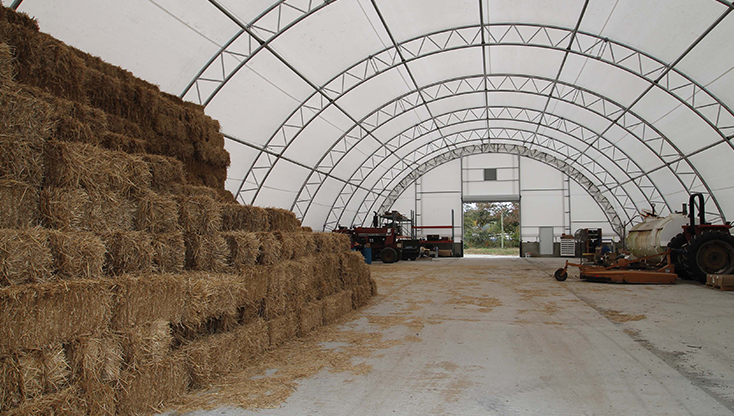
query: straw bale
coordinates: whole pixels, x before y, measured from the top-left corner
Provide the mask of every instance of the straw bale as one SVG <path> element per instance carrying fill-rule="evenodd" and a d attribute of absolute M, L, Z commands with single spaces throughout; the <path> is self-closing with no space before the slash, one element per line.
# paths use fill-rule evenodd
<path fill-rule="evenodd" d="M 227 315 L 234 316 L 238 314 L 238 308 L 250 303 L 250 291 L 253 286 L 252 279 L 247 279 L 241 275 L 201 272 L 187 273 L 187 301 L 183 306 L 183 324 L 191 327 L 195 327 L 200 325 L 210 318 Z"/>
<path fill-rule="evenodd" d="M 295 214 L 291 211 L 283 209 L 270 207 L 272 208 L 265 208 L 268 215 L 268 221 L 270 225 L 270 230 L 275 231 L 294 232 L 299 230 L 301 226 L 301 222 L 297 219 Z"/>
<path fill-rule="evenodd" d="M 44 141 L 50 137 L 54 124 L 53 107 L 43 100 L 45 93 L 23 85 L 12 84 L 8 85 L 0 85 L 0 132 L 21 137 L 33 148 L 42 147 Z"/>
<path fill-rule="evenodd" d="M 37 189 L 33 186 L 27 183 L 10 180 L 4 180 L 0 179 L 0 228 L 25 228 L 32 227 L 38 224 L 38 220 L 40 216 L 39 209 L 39 197 Z"/>
<path fill-rule="evenodd" d="M 230 204 L 224 204 L 222 207 L 222 231 L 239 231 L 254 232 L 269 231 L 269 226 L 267 212 L 262 208 L 250 205 Z"/>
<path fill-rule="evenodd" d="M 71 376 L 70 367 L 66 357 L 65 350 L 61 343 L 53 343 L 40 351 L 40 361 L 42 365 L 43 394 L 54 393 L 61 390 L 69 385 L 69 381 Z"/>
<path fill-rule="evenodd" d="M 179 211 L 178 204 L 174 200 L 152 192 L 147 192 L 136 199 L 137 210 L 135 214 L 135 229 L 139 231 L 144 231 L 152 233 L 168 233 L 180 231 L 178 221 Z"/>
<path fill-rule="evenodd" d="M 341 276 L 339 257 L 337 254 L 325 253 L 320 253 L 313 258 L 314 266 L 314 272 L 320 285 L 320 297 L 322 298 L 330 295 L 344 289 L 344 285 Z"/>
<path fill-rule="evenodd" d="M 146 142 L 141 139 L 111 132 L 106 132 L 100 137 L 99 144 L 105 148 L 112 150 L 133 154 L 138 154 L 143 155 L 146 151 Z"/>
<path fill-rule="evenodd" d="M 66 349 L 74 383 L 80 386 L 87 392 L 95 388 L 97 384 L 108 382 L 114 383 L 119 381 L 123 358 L 122 335 L 108 331 L 92 336 L 86 336 L 69 342 Z"/>
<path fill-rule="evenodd" d="M 324 306 L 323 310 L 324 324 L 327 325 L 336 322 L 338 319 L 352 310 L 352 290 L 346 290 L 341 292 L 334 294 L 324 298 Z"/>
<path fill-rule="evenodd" d="M 42 183 L 44 170 L 43 142 L 39 143 L 18 134 L 0 134 L 0 179 L 17 181 L 29 183 L 35 187 L 39 187 Z"/>
<path fill-rule="evenodd" d="M 153 259 L 155 255 L 152 242 L 152 236 L 148 233 L 141 232 L 117 231 L 119 232 L 106 233 L 101 236 L 106 248 L 105 265 L 105 272 L 111 275 L 120 275 L 128 273 L 135 273 L 144 274 L 151 273 L 153 269 Z"/>
<path fill-rule="evenodd" d="M 75 416 L 88 414 L 87 403 L 82 399 L 80 390 L 77 387 L 73 386 L 57 393 L 43 395 L 33 400 L 28 401 L 6 413 L 5 416 L 46 416 L 50 415 L 57 416 Z"/>
<path fill-rule="evenodd" d="M 4 7 L 0 7 L 0 23 L 5 22 L 16 25 L 19 25 L 32 31 L 39 32 L 39 27 L 36 19 L 29 16 L 25 13 L 15 11 L 9 8 Z"/>
<path fill-rule="evenodd" d="M 296 337 L 298 332 L 299 321 L 295 313 L 291 312 L 286 315 L 268 321 L 268 330 L 270 345 L 271 348 L 276 347 Z"/>
<path fill-rule="evenodd" d="M 148 154 L 143 157 L 148 164 L 151 174 L 151 188 L 158 192 L 168 192 L 172 193 L 179 192 L 185 183 L 185 179 L 184 170 L 182 162 L 174 158 L 164 156 L 152 155 Z"/>
<path fill-rule="evenodd" d="M 181 322 L 183 307 L 187 294 L 187 286 L 186 281 L 181 275 L 171 274 L 141 276 L 125 275 L 112 279 L 114 286 L 114 312 L 112 318 L 112 328 L 121 329 L 158 320 L 163 320 L 175 323 Z"/>
<path fill-rule="evenodd" d="M 0 229 L 0 285 L 18 285 L 26 283 L 37 283 L 51 279 L 53 268 L 53 258 L 48 243 L 48 233 L 39 228 L 23 230 Z"/>
<path fill-rule="evenodd" d="M 53 258 L 54 269 L 57 277 L 62 279 L 81 278 L 89 279 L 102 277 L 106 250 L 103 242 L 98 236 L 87 232 L 74 232 L 48 231 L 49 245 Z"/>
<path fill-rule="evenodd" d="M 258 257 L 258 264 L 269 265 L 275 264 L 281 261 L 282 247 L 275 235 L 269 232 L 258 232 L 257 235 L 260 242 L 260 251 Z"/>
<path fill-rule="evenodd" d="M 82 143 L 62 142 L 54 140 L 47 143 L 45 150 L 46 164 L 46 179 L 48 185 L 75 188 L 82 187 L 89 192 L 103 192 L 109 190 L 116 191 L 126 196 L 138 193 L 150 186 L 151 176 L 148 166 L 140 156 L 132 155 L 120 151 L 108 150 L 90 144 Z"/>
<path fill-rule="evenodd" d="M 229 253 L 229 246 L 227 242 L 220 233 L 210 235 L 188 234 L 185 237 L 186 253 L 186 269 L 200 271 L 208 271 L 220 273 L 226 272 L 230 270 L 227 260 Z"/>
<path fill-rule="evenodd" d="M 320 273 L 316 273 L 316 264 L 318 257 L 304 257 L 290 263 L 295 273 L 299 273 L 296 277 L 296 286 L 303 303 L 307 303 L 323 297 L 326 290 L 324 286 L 324 281 Z"/>
<path fill-rule="evenodd" d="M 354 309 L 358 309 L 366 305 L 369 301 L 372 296 L 372 289 L 369 283 L 365 284 L 352 287 L 352 303 Z"/>
<path fill-rule="evenodd" d="M 378 295 L 378 290 L 377 285 L 375 280 L 371 278 L 369 282 L 369 283 L 371 290 L 371 295 L 374 296 Z"/>
<path fill-rule="evenodd" d="M 115 192 L 96 192 L 89 195 L 90 201 L 91 212 L 88 220 L 90 229 L 97 233 L 107 233 L 117 231 L 132 231 L 134 228 L 134 221 L 137 208 L 135 203 L 123 195 Z"/>
<path fill-rule="evenodd" d="M 304 226 L 302 226 L 300 231 L 303 232 L 310 233 L 314 232 L 313 231 L 312 227 Z"/>
<path fill-rule="evenodd" d="M 297 250 L 299 241 L 296 233 L 287 233 L 280 231 L 274 231 L 273 234 L 281 245 L 281 250 L 280 254 L 281 260 L 292 260 L 295 256 L 295 251 Z M 302 251 L 298 250 L 300 255 Z"/>
<path fill-rule="evenodd" d="M 165 233 L 163 234 L 156 234 L 152 235 L 153 256 L 153 263 L 156 271 L 162 273 L 179 273 L 183 271 L 186 259 L 186 252 L 183 233 Z"/>
<path fill-rule="evenodd" d="M 44 387 L 43 372 L 43 363 L 40 350 L 31 350 L 17 354 L 18 358 L 18 367 L 20 374 L 20 378 L 21 382 L 20 387 L 24 401 L 30 400 L 43 394 Z"/>
<path fill-rule="evenodd" d="M 316 251 L 324 253 L 331 253 L 346 252 L 350 250 L 351 244 L 349 237 L 345 234 L 341 233 L 327 232 L 318 232 L 313 234 L 314 241 L 316 247 Z"/>
<path fill-rule="evenodd" d="M 221 233 L 222 237 L 226 240 L 229 248 L 228 264 L 235 270 L 239 271 L 255 265 L 257 262 L 260 250 L 260 241 L 256 233 L 238 232 L 231 232 L 227 233 Z"/>
<path fill-rule="evenodd" d="M 187 185 L 182 186 L 183 195 L 193 197 L 201 196 L 210 198 L 215 201 L 219 201 L 220 197 L 220 193 L 215 189 L 210 187 L 204 186 Z"/>
<path fill-rule="evenodd" d="M 315 252 L 314 243 L 311 234 L 300 232 L 294 233 L 282 233 L 282 239 L 281 243 L 284 248 L 284 252 L 286 252 L 288 246 L 292 248 L 292 259 L 297 260 L 303 257 L 311 255 Z"/>
<path fill-rule="evenodd" d="M 221 230 L 221 205 L 207 196 L 199 196 L 197 197 L 177 197 L 180 207 L 179 223 L 186 233 L 205 234 L 212 234 Z"/>
<path fill-rule="evenodd" d="M 299 329 L 298 336 L 304 336 L 311 332 L 315 329 L 323 325 L 323 301 L 314 301 L 302 306 L 299 315 Z"/>
<path fill-rule="evenodd" d="M 154 133 L 149 131 L 145 131 L 139 124 L 105 112 L 107 123 L 107 130 L 111 132 L 131 137 L 136 137 L 141 138 Z"/>
<path fill-rule="evenodd" d="M 249 324 L 240 326 L 231 332 L 219 333 L 191 343 L 182 348 L 182 352 L 187 356 L 187 362 L 193 386 L 197 387 L 204 386 L 207 382 L 226 375 L 232 372 L 241 370 L 251 363 L 252 359 L 264 352 L 269 346 L 269 335 L 266 323 L 261 320 L 257 320 Z"/>
<path fill-rule="evenodd" d="M 138 367 L 149 363 L 160 362 L 171 354 L 173 338 L 171 330 L 168 322 L 161 320 L 151 322 L 121 331 L 121 341 L 124 360 L 127 366 L 131 366 Z"/>
<path fill-rule="evenodd" d="M 13 56 L 10 48 L 7 44 L 0 42 L 0 84 L 4 84 L 8 83 L 12 80 L 13 74 Z"/>
<path fill-rule="evenodd" d="M 370 276 L 370 267 L 365 263 L 364 258 L 358 251 L 351 251 L 350 252 L 340 253 L 341 273 L 341 277 L 346 287 L 351 287 L 369 284 Z"/>
<path fill-rule="evenodd" d="M 92 211 L 92 203 L 87 192 L 82 189 L 73 189 L 52 187 L 43 190 L 40 197 L 40 202 L 41 222 L 47 228 L 63 230 L 91 231 L 90 219 Z"/>
<path fill-rule="evenodd" d="M 4 354 L 0 356 L 0 412 L 4 412 L 11 408 L 18 406 L 23 400 L 22 393 L 20 387 L 22 382 L 17 354 Z"/>
<path fill-rule="evenodd" d="M 112 292 L 108 281 L 101 279 L 92 280 L 82 279 L 7 287 L 0 289 L 0 350 L 21 349 L 39 349 L 54 342 L 66 342 L 88 334 L 97 332 L 108 323 L 111 312 Z"/>
<path fill-rule="evenodd" d="M 272 319 L 285 315 L 297 307 L 297 293 L 296 278 L 292 272 L 292 267 L 294 262 L 285 262 L 267 268 L 268 283 L 267 294 L 265 305 L 265 318 Z"/>
<path fill-rule="evenodd" d="M 120 378 L 120 387 L 116 389 L 117 397 L 117 415 L 147 415 L 162 409 L 175 398 L 184 394 L 187 390 L 190 382 L 185 364 L 185 360 L 182 354 L 171 354 L 162 361 L 138 365 L 123 371 Z"/>

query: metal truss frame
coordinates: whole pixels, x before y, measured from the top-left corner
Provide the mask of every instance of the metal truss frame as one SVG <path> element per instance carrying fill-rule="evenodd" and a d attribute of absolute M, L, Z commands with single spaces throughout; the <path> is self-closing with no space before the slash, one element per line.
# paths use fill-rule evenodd
<path fill-rule="evenodd" d="M 714 146 L 728 141 L 727 133 L 734 130 L 734 115 L 728 107 L 719 101 L 704 88 L 672 67 L 642 52 L 621 44 L 579 31 L 569 50 L 561 47 L 570 34 L 568 29 L 548 26 L 517 24 L 498 24 L 493 25 L 467 27 L 447 30 L 415 38 L 398 45 L 408 61 L 447 51 L 471 47 L 496 46 L 502 45 L 539 47 L 566 51 L 607 63 L 644 79 L 662 89 L 698 115 L 722 137 Z M 281 154 L 306 126 L 338 98 L 377 75 L 404 63 L 393 47 L 369 57 L 333 78 L 303 102 L 270 138 L 264 147 L 276 154 Z M 266 180 L 272 165 L 268 161 L 258 157 L 249 170 L 239 189 L 240 199 L 244 202 L 253 202 L 262 183 Z M 685 155 L 681 158 L 675 155 L 676 151 L 670 152 L 673 144 L 664 137 L 657 137 L 661 144 L 660 158 L 666 159 L 670 166 L 680 166 L 691 154 Z M 642 129 L 645 136 L 648 124 L 641 123 L 641 119 L 631 114 L 628 107 L 621 107 L 622 111 L 616 123 L 620 125 Z M 485 45 L 476 41 L 483 32 L 491 41 Z M 563 92 L 556 88 L 548 94 L 554 98 L 563 97 Z M 247 201 L 241 192 L 252 193 L 251 201 Z M 721 208 L 713 197 L 719 213 Z M 659 78 L 657 84 L 652 83 Z"/>
<path fill-rule="evenodd" d="M 483 113 L 488 120 L 505 114 L 515 119 L 547 126 L 572 136 L 584 143 L 588 143 L 627 174 L 637 175 L 638 187 L 649 203 L 654 203 L 664 199 L 652 181 L 651 185 L 638 183 L 645 177 L 640 175 L 644 171 L 628 154 L 597 133 L 575 122 L 550 114 L 539 114 L 537 109 L 521 108 L 504 112 L 499 109 L 482 112 L 480 108 L 456 110 L 447 114 L 425 120 L 405 130 L 381 145 L 394 150 L 432 128 L 433 124 L 444 125 L 452 119 L 466 119 L 466 115 L 456 116 L 461 112 Z M 659 157 L 660 147 L 654 149 L 652 144 L 662 144 L 661 135 L 651 126 L 645 126 L 657 135 L 652 139 L 644 140 L 634 129 L 620 125 L 628 134 L 643 143 L 660 161 L 660 166 L 667 167 L 680 183 L 684 191 L 701 190 L 705 185 L 690 164 L 677 149 L 670 147 L 671 152 L 678 155 L 679 162 L 674 166 Z M 586 110 L 610 121 L 614 115 L 622 110 L 617 103 L 567 84 L 560 83 L 563 93 L 559 100 Z M 486 93 L 482 88 L 487 78 L 480 75 L 475 77 L 464 77 L 432 84 L 423 89 L 429 90 L 430 103 L 463 94 Z M 367 136 L 357 125 L 343 134 L 328 150 L 315 166 L 315 172 L 332 172 L 352 148 Z M 409 92 L 387 103 L 363 118 L 359 124 L 370 127 L 372 132 L 399 116 L 417 107 L 420 103 L 410 99 L 414 92 Z M 502 92 L 506 91 L 543 96 L 543 91 L 550 87 L 551 80 L 547 78 L 516 76 L 493 76 L 490 84 L 494 89 L 490 92 Z M 324 182 L 313 172 L 305 180 L 291 208 L 301 218 L 305 217 L 313 197 L 318 193 Z M 379 149 L 367 157 L 369 167 L 374 166 L 387 156 Z M 692 181 L 684 182 L 681 177 L 692 175 Z M 586 163 L 582 156 L 581 164 Z"/>

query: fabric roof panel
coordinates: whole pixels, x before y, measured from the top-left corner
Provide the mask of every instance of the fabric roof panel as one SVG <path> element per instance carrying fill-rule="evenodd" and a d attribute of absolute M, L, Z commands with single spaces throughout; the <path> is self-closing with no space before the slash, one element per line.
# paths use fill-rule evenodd
<path fill-rule="evenodd" d="M 336 102 L 340 106 L 350 115 L 356 119 L 359 120 L 378 107 L 398 96 L 412 91 L 414 87 L 411 83 L 410 78 L 404 68 L 397 67 L 382 73 L 372 78 L 339 97 Z"/>
<path fill-rule="evenodd" d="M 570 28 L 574 28 L 584 4 L 584 0 L 558 0 L 538 2 L 533 0 L 482 0 L 484 4 L 485 23 L 518 23 L 516 22 L 543 24 Z"/>
<path fill-rule="evenodd" d="M 378 0 L 376 2 L 385 21 L 395 40 L 399 42 L 421 35 L 449 28 L 480 24 L 479 3 L 475 0 L 434 1 L 416 0 L 396 1 L 392 0 Z"/>
<path fill-rule="evenodd" d="M 487 64 L 487 71 L 491 74 L 503 74 L 532 75 L 554 79 L 563 60 L 564 52 L 537 47 L 529 47 L 498 45 L 494 45 L 486 48 Z"/>
<path fill-rule="evenodd" d="M 590 59 L 585 64 L 580 74 L 567 74 L 565 70 L 561 74 L 560 79 L 565 82 L 584 88 L 601 95 L 609 98 L 624 106 L 632 103 L 651 83 L 638 77 L 626 71 L 596 60 Z M 586 60 L 586 58 L 570 54 L 568 58 L 567 62 L 572 62 L 575 60 Z"/>
<path fill-rule="evenodd" d="M 465 49 L 451 50 L 430 55 L 409 62 L 408 67 L 419 86 L 425 86 L 436 82 L 461 76 L 483 74 L 482 55 L 481 48 L 475 47 L 470 47 Z"/>

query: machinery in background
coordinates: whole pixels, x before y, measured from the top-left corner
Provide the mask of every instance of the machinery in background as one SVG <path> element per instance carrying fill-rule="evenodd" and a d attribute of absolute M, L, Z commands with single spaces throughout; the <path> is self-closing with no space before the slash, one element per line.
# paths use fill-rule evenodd
<path fill-rule="evenodd" d="M 374 213 L 372 227 L 339 227 L 333 231 L 349 235 L 352 242 L 352 248 L 359 250 L 365 247 L 370 247 L 373 261 L 378 259 L 385 263 L 393 263 L 403 259 L 415 260 L 421 253 L 419 240 L 411 238 L 413 220 L 395 211 L 380 215 Z"/>
<path fill-rule="evenodd" d="M 728 274 L 734 272 L 734 239 L 730 232 L 731 224 L 713 225 L 705 222 L 704 196 L 699 193 L 691 195 L 688 206 L 690 211 L 687 215 L 685 203 L 681 213 L 670 214 L 666 217 L 658 217 L 652 212 L 644 215 L 644 221 L 631 229 L 627 238 L 628 255 L 619 258 L 615 252 L 600 253 L 598 248 L 593 260 L 577 264 L 566 262 L 566 266 L 555 271 L 555 278 L 560 281 L 566 280 L 568 266 L 580 267 L 580 279 L 595 281 L 626 283 L 675 283 L 678 277 L 689 278 L 705 283 L 707 274 Z"/>

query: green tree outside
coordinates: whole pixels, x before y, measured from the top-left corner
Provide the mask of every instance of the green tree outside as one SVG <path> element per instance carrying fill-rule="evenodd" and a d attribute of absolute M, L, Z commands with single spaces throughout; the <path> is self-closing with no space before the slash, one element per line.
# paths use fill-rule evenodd
<path fill-rule="evenodd" d="M 519 246 L 519 203 L 511 203 L 472 203 L 464 204 L 463 210 L 464 214 L 464 248 L 469 253 L 483 253 L 492 254 L 495 250 L 488 250 L 502 247 L 516 251 Z M 511 254 L 505 250 L 500 254 Z"/>

